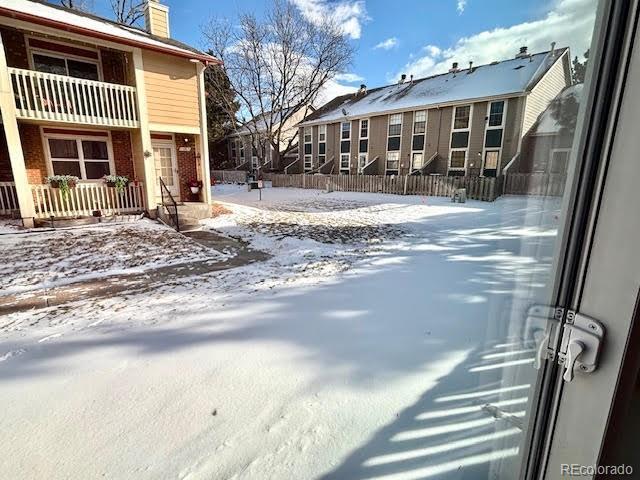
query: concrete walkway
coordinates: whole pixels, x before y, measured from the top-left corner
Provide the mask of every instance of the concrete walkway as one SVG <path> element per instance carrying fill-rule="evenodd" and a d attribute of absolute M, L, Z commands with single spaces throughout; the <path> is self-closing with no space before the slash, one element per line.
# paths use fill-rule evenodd
<path fill-rule="evenodd" d="M 91 298 L 100 299 L 124 293 L 128 294 L 145 292 L 179 279 L 235 268 L 256 262 L 264 261 L 270 258 L 269 254 L 251 249 L 242 241 L 223 236 L 211 231 L 184 232 L 184 235 L 205 246 L 224 253 L 232 254 L 231 258 L 220 260 L 215 259 L 164 266 L 141 273 L 106 276 L 101 278 L 83 281 L 49 289 L 43 289 L 22 294 L 0 296 L 0 315 L 16 312 L 49 307 Z"/>

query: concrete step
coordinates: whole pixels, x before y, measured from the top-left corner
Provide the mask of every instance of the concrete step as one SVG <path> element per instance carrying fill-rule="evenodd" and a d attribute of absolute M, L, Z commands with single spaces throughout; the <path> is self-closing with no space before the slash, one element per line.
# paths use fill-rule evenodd
<path fill-rule="evenodd" d="M 211 218 L 211 210 L 209 205 L 204 203 L 198 202 L 185 202 L 178 205 L 178 213 L 181 215 L 187 215 L 194 218 L 200 219 Z"/>

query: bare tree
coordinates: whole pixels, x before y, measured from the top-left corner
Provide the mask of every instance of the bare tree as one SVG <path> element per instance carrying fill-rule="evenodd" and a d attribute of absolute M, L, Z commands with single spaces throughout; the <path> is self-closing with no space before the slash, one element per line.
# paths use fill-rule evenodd
<path fill-rule="evenodd" d="M 130 0 L 110 0 L 110 4 L 115 17 L 115 21 L 127 25 L 135 25 L 144 15 L 144 1 Z"/>
<path fill-rule="evenodd" d="M 86 12 L 89 12 L 93 10 L 93 0 L 60 0 L 60 4 L 65 7 L 68 8 Z"/>
<path fill-rule="evenodd" d="M 320 23 L 313 23 L 306 19 L 292 3 L 284 0 L 274 0 L 264 19 L 259 19 L 252 13 L 241 14 L 238 22 L 233 25 L 228 22 L 211 20 L 201 29 L 209 48 L 222 61 L 237 102 L 227 102 L 231 117 L 239 105 L 238 127 L 245 127 L 250 133 L 253 147 L 262 165 L 269 146 L 281 155 L 290 151 L 296 145 L 297 133 L 291 138 L 285 138 L 280 126 L 302 109 L 305 115 L 327 83 L 350 65 L 353 57 L 353 50 L 340 26 L 333 20 L 328 18 Z"/>

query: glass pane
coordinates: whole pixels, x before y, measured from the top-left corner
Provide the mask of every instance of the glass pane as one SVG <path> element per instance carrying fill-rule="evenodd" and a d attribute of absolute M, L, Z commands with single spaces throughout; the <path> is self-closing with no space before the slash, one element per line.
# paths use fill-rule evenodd
<path fill-rule="evenodd" d="M 463 148 L 468 146 L 469 140 L 469 132 L 453 132 L 451 136 L 451 148 Z"/>
<path fill-rule="evenodd" d="M 413 136 L 412 149 L 415 150 L 423 150 L 424 148 L 424 142 L 425 138 L 424 135 L 415 135 Z"/>
<path fill-rule="evenodd" d="M 453 151 L 452 153 L 451 151 L 450 166 L 452 168 L 456 168 L 456 169 L 465 167 L 466 152 L 464 151 Z"/>
<path fill-rule="evenodd" d="M 110 167 L 109 162 L 96 162 L 92 161 L 90 162 L 85 162 L 85 170 L 87 179 L 98 179 L 110 174 Z"/>
<path fill-rule="evenodd" d="M 487 169 L 495 169 L 497 168 L 499 153 L 498 151 L 487 151 L 485 155 L 485 159 L 484 168 Z"/>
<path fill-rule="evenodd" d="M 79 158 L 76 140 L 68 139 L 48 139 L 49 149 L 50 147 L 50 153 L 52 158 L 64 158 L 75 159 Z"/>
<path fill-rule="evenodd" d="M 312 145 L 310 144 L 305 144 L 304 147 L 304 153 L 307 154 L 311 154 L 312 152 Z"/>
<path fill-rule="evenodd" d="M 489 122 L 489 126 L 498 126 L 502 125 L 503 114 L 504 106 L 504 101 L 496 102 L 491 103 L 490 109 Z"/>
<path fill-rule="evenodd" d="M 82 176 L 79 162 L 67 161 L 52 161 L 53 173 L 55 175 L 72 175 L 81 178 Z"/>
<path fill-rule="evenodd" d="M 90 63 L 69 59 L 67 61 L 69 76 L 90 80 L 99 81 L 98 68 L 97 64 Z"/>
<path fill-rule="evenodd" d="M 454 129 L 463 129 L 468 128 L 469 124 L 470 106 L 464 106 L 460 107 L 456 107 L 455 112 Z"/>
<path fill-rule="evenodd" d="M 319 149 L 319 154 L 325 154 L 326 152 L 326 143 L 319 143 L 318 147 Z"/>
<path fill-rule="evenodd" d="M 359 145 L 359 152 L 366 153 L 368 150 L 368 140 L 360 140 Z"/>
<path fill-rule="evenodd" d="M 401 141 L 400 137 L 392 137 L 388 138 L 388 143 L 387 150 L 391 151 L 395 151 L 400 150 L 400 145 Z"/>
<path fill-rule="evenodd" d="M 486 134 L 485 147 L 500 147 L 502 143 L 502 129 L 491 129 L 487 130 Z"/>
<path fill-rule="evenodd" d="M 82 145 L 84 157 L 85 159 L 104 160 L 108 160 L 108 149 L 107 142 L 101 141 L 97 141 L 83 140 Z"/>
<path fill-rule="evenodd" d="M 66 64 L 64 59 L 38 54 L 33 54 L 34 67 L 36 71 L 54 74 L 63 75 L 67 75 L 67 71 Z"/>

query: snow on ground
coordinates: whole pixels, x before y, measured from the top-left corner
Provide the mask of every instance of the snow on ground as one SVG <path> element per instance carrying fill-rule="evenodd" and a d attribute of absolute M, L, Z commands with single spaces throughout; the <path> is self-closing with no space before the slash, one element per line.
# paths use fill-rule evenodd
<path fill-rule="evenodd" d="M 222 256 L 218 252 L 200 245 L 165 226 L 149 220 L 144 220 L 130 224 L 126 223 L 43 231 L 0 236 L 0 247 L 3 259 L 0 269 L 0 296 L 53 287 L 79 281 L 119 274 L 140 272 L 161 266 L 197 261 Z"/>
<path fill-rule="evenodd" d="M 16 233 L 23 230 L 21 220 L 8 219 L 4 218 L 0 218 L 0 235 L 5 234 Z"/>
<path fill-rule="evenodd" d="M 454 479 L 507 478 L 499 467 L 515 473 L 522 434 L 512 421 L 496 420 L 481 408 L 488 402 L 519 419 L 526 415 L 529 389 L 535 378 L 531 344 L 523 339 L 522 311 L 532 302 L 543 300 L 557 224 L 558 201 L 516 197 L 454 205 L 446 199 L 267 188 L 258 202 L 258 192 L 222 185 L 214 189 L 214 198 L 234 213 L 207 220 L 205 226 L 244 239 L 274 255 L 266 262 L 175 281 L 151 292 L 8 315 L 0 320 L 0 381 L 2 385 L 0 428 L 6 437 L 0 468 L 8 478 L 350 479 Z"/>

